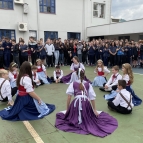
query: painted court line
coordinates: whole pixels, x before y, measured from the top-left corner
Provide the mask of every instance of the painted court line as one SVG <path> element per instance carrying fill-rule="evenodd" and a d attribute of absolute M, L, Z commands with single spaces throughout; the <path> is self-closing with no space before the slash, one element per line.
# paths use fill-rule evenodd
<path fill-rule="evenodd" d="M 23 123 L 31 135 L 34 139 L 36 143 L 45 143 L 43 141 L 35 130 L 32 126 L 28 121 L 23 121 Z"/>
<path fill-rule="evenodd" d="M 138 73 L 134 73 L 134 74 L 143 75 L 143 74 Z"/>

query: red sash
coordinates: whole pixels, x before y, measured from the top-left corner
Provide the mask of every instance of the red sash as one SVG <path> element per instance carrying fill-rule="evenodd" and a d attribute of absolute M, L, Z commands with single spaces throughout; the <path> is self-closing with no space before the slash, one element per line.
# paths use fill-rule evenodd
<path fill-rule="evenodd" d="M 104 75 L 104 72 L 101 71 L 100 73 L 98 70 L 98 76 L 100 76 Z"/>
<path fill-rule="evenodd" d="M 41 67 L 37 69 L 37 72 L 42 72 L 43 70 L 42 65 Z"/>

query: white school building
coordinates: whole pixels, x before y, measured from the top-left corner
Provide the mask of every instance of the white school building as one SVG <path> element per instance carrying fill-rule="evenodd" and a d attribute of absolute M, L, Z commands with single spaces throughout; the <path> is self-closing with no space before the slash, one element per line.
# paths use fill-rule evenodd
<path fill-rule="evenodd" d="M 0 0 L 0 39 L 2 36 L 6 36 L 10 38 L 14 38 L 18 41 L 19 37 L 21 37 L 28 41 L 30 35 L 37 39 L 42 38 L 46 40 L 49 36 L 52 39 L 61 37 L 63 41 L 65 39 L 76 38 L 82 40 L 82 39 L 87 40 L 100 37 L 103 38 L 110 38 L 114 39 L 125 38 L 132 39 L 136 40 L 143 39 L 143 29 L 142 27 L 143 23 L 143 19 L 125 22 L 119 23 L 112 23 L 111 18 L 111 0 Z"/>

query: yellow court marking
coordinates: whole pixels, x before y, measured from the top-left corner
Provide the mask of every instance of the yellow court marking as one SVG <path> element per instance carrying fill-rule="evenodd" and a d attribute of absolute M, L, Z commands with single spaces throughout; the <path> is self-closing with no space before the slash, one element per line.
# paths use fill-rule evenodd
<path fill-rule="evenodd" d="M 31 135 L 34 139 L 36 143 L 45 143 L 43 141 L 35 130 L 32 126 L 28 121 L 23 121 L 23 123 Z"/>

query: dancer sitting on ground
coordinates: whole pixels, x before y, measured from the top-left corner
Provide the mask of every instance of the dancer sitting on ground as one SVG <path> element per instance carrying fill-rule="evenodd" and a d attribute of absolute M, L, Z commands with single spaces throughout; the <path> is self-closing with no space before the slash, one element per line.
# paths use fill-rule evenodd
<path fill-rule="evenodd" d="M 97 65 L 95 69 L 96 77 L 95 77 L 93 82 L 92 85 L 92 86 L 96 86 L 103 87 L 103 86 L 107 81 L 106 76 L 107 78 L 107 75 L 111 72 L 106 68 L 108 67 L 105 67 L 102 60 L 98 60 L 97 63 Z"/>
<path fill-rule="evenodd" d="M 122 79 L 122 77 L 119 73 L 119 67 L 117 66 L 113 66 L 112 69 L 112 74 L 110 78 L 107 83 L 103 85 L 103 87 L 98 88 L 102 91 L 109 91 L 116 90 L 117 89 L 118 81 L 118 80 Z"/>
<path fill-rule="evenodd" d="M 59 113 L 57 113 L 56 118 L 56 122 L 55 126 L 60 130 L 67 132 L 71 132 L 79 134 L 91 134 L 95 136 L 104 137 L 114 132 L 118 125 L 117 120 L 108 114 L 104 112 L 100 111 L 100 112 L 96 110 L 95 103 L 95 96 L 96 96 L 92 86 L 89 82 L 85 81 L 84 82 L 85 73 L 83 69 L 79 68 L 78 71 L 79 80 L 76 81 L 70 84 L 66 92 L 68 94 L 67 101 L 67 111 L 63 111 Z M 74 100 L 71 102 L 72 95 L 73 97 L 74 95 Z"/>
<path fill-rule="evenodd" d="M 4 70 L 5 69 L 0 69 L 0 93 L 1 91 L 0 96 L 0 101 L 3 102 L 8 102 L 8 105 L 12 106 L 14 103 L 12 99 L 12 96 L 14 96 L 16 92 L 14 90 L 12 93 L 10 82 L 7 80 L 9 79 L 8 76 L 8 71 Z"/>
<path fill-rule="evenodd" d="M 6 120 L 15 121 L 20 121 L 35 120 L 40 119 L 49 114 L 55 110 L 55 105 L 45 104 L 41 99 L 34 91 L 34 85 L 32 79 L 32 77 L 31 66 L 29 62 L 25 62 L 21 65 L 19 74 L 17 79 L 18 93 L 14 105 L 11 107 L 5 108 L 4 110 L 0 111 L 0 115 L 2 119 Z"/>
<path fill-rule="evenodd" d="M 74 56 L 73 58 L 73 62 L 70 68 L 71 71 L 73 71 L 69 74 L 65 76 L 62 76 L 64 77 L 60 80 L 64 83 L 69 84 L 77 80 L 78 80 L 77 70 L 80 68 L 85 71 L 85 68 L 83 64 L 79 62 L 79 61 L 78 57 Z M 86 77 L 85 75 L 84 80 L 89 82 L 90 83 L 92 82 L 90 81 L 86 78 Z"/>
<path fill-rule="evenodd" d="M 122 114 L 130 114 L 132 111 L 133 106 L 134 106 L 132 102 L 132 97 L 131 93 L 126 90 L 126 81 L 124 80 L 119 80 L 118 83 L 118 90 L 119 90 L 117 95 L 113 101 L 108 101 L 108 108 L 111 110 L 116 111 Z"/>
<path fill-rule="evenodd" d="M 51 77 L 51 81 L 57 83 L 62 83 L 61 79 L 63 76 L 63 70 L 60 69 L 60 66 L 56 66 L 56 67 L 53 73 L 53 77 Z"/>

